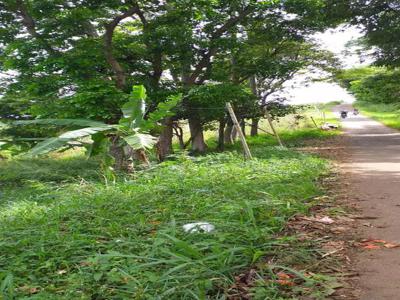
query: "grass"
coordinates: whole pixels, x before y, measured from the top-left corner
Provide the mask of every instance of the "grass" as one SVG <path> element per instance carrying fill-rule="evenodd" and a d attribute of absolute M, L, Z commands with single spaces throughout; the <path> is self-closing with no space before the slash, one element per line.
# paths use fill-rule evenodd
<path fill-rule="evenodd" d="M 355 106 L 365 115 L 372 118 L 382 123 L 391 128 L 400 129 L 400 104 L 381 104 L 383 103 L 378 104 L 358 102 L 357 101 Z"/>
<path fill-rule="evenodd" d="M 235 281 L 235 275 L 252 268 L 256 268 L 259 279 L 250 291 L 255 299 L 287 299 L 306 294 L 323 295 L 324 283 L 330 281 L 317 274 L 312 278 L 304 278 L 305 289 L 292 290 L 265 278 L 273 278 L 275 267 L 266 263 L 265 257 L 283 257 L 287 265 L 278 266 L 290 272 L 302 272 L 288 267 L 300 261 L 305 265 L 318 260 L 318 253 L 308 246 L 300 245 L 294 237 L 281 237 L 277 235 L 284 227 L 288 219 L 295 214 L 307 212 L 315 203 L 314 197 L 322 193 L 317 184 L 318 178 L 330 171 L 327 162 L 317 157 L 278 147 L 273 136 L 262 136 L 248 138 L 255 160 L 244 162 L 239 144 L 232 145 L 230 152 L 210 154 L 202 157 L 189 157 L 183 153 L 146 171 L 140 171 L 129 177 L 119 177 L 115 184 L 105 185 L 97 161 L 87 160 L 79 155 L 46 159 L 0 161 L 0 299 L 102 299 L 226 299 Z M 281 130 L 285 144 L 296 148 L 311 139 L 328 137 L 335 133 L 320 131 L 311 127 L 295 131 Z M 208 233 L 187 233 L 181 228 L 185 224 L 198 221 L 209 222 L 215 226 L 215 231 Z"/>

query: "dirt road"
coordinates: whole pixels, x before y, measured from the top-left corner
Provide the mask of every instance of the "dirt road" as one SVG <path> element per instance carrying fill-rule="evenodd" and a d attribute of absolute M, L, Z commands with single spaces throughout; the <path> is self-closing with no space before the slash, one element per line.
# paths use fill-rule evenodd
<path fill-rule="evenodd" d="M 351 116 L 343 121 L 343 126 L 347 136 L 349 158 L 347 162 L 343 164 L 343 169 L 350 175 L 349 192 L 359 204 L 363 215 L 368 217 L 360 223 L 362 235 L 366 238 L 381 239 L 394 243 L 400 243 L 400 132 L 386 127 L 379 123 L 363 116 Z M 366 250 L 359 253 L 356 258 L 357 263 L 356 268 L 360 272 L 359 286 L 361 290 L 360 300 L 393 300 L 400 299 L 400 247 L 395 249 L 373 250 Z M 351 110 L 351 106 L 342 106 L 336 107 L 336 111 L 343 109 Z"/>

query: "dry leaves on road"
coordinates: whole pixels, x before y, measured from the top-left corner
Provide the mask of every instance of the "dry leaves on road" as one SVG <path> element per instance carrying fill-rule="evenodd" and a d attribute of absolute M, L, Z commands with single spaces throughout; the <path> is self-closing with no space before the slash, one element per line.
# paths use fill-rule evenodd
<path fill-rule="evenodd" d="M 384 240 L 380 239 L 368 239 L 366 240 L 362 240 L 359 246 L 365 249 L 370 250 L 387 249 L 391 249 L 400 247 L 400 244 L 396 243 L 388 242 Z"/>

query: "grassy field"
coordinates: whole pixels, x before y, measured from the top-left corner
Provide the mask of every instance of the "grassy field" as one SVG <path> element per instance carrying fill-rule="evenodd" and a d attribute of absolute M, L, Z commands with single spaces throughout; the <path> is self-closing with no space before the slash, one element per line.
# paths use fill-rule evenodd
<path fill-rule="evenodd" d="M 248 139 L 255 160 L 244 162 L 239 144 L 233 145 L 229 152 L 198 157 L 190 157 L 183 153 L 146 171 L 139 171 L 130 176 L 120 176 L 114 184 L 106 184 L 96 160 L 87 160 L 81 155 L 56 156 L 46 159 L 0 161 L 0 299 L 226 299 L 235 283 L 235 276 L 251 268 L 255 270 L 258 279 L 249 291 L 255 299 L 295 299 L 301 295 L 313 295 L 321 298 L 325 289 L 323 276 L 302 277 L 302 282 L 294 288 L 278 284 L 275 269 L 301 274 L 320 257 L 315 249 L 299 244 L 295 237 L 281 237 L 277 235 L 284 227 L 287 220 L 295 214 L 307 212 L 316 202 L 315 197 L 322 193 L 316 181 L 330 170 L 328 163 L 320 158 L 276 146 L 276 141 L 270 136 L 263 135 Z M 328 137 L 335 133 L 322 131 L 310 127 L 281 133 L 286 145 L 290 147 L 300 146 L 311 139 Z M 215 230 L 210 233 L 187 233 L 181 228 L 184 224 L 201 221 L 215 225 Z M 285 265 L 276 266 L 266 262 L 266 257 L 282 257 Z"/>
<path fill-rule="evenodd" d="M 400 129 L 400 105 L 396 104 L 371 104 L 359 102 L 356 102 L 355 106 L 366 116 L 370 117 L 376 120 L 381 122 L 387 126 L 397 129 Z"/>

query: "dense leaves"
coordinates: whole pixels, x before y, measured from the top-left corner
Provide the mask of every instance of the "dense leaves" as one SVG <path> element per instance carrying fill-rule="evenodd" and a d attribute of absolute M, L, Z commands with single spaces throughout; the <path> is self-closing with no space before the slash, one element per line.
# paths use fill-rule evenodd
<path fill-rule="evenodd" d="M 7 0 L 0 4 L 0 40 L 0 71 L 10 73 L 3 80 L 0 116 L 7 119 L 30 118 L 84 118 L 116 124 L 122 116 L 121 107 L 127 102 L 130 86 L 140 84 L 146 87 L 150 97 L 149 110 L 154 110 L 159 103 L 180 92 L 188 94 L 193 87 L 205 84 L 217 86 L 232 83 L 243 88 L 250 77 L 262 73 L 262 79 L 271 78 L 279 82 L 286 80 L 297 71 L 317 59 L 305 57 L 314 51 L 306 42 L 307 35 L 337 23 L 341 18 L 334 14 L 338 5 L 330 0 L 290 1 L 221 0 L 215 1 L 96 1 L 55 1 Z M 191 108 L 191 102 L 187 100 L 185 115 L 195 132 L 201 134 L 202 129 L 196 114 L 198 102 Z M 276 89 L 278 84 L 267 81 L 259 89 Z M 242 106 L 250 102 L 246 98 Z"/>
<path fill-rule="evenodd" d="M 400 34 L 400 5 L 398 1 L 394 0 L 389 1 L 385 0 L 353 0 L 355 1 L 350 1 L 353 15 L 353 23 L 363 25 L 366 33 L 365 40 L 366 44 L 370 47 L 374 47 L 375 56 L 376 56 L 378 64 L 395 67 L 400 66 L 400 49 L 398 41 Z"/>
<path fill-rule="evenodd" d="M 339 81 L 355 95 L 358 101 L 376 104 L 380 103 L 393 104 L 400 104 L 400 71 L 396 70 L 389 70 L 382 68 L 362 68 L 360 69 L 353 69 L 341 72 L 338 76 Z"/>

